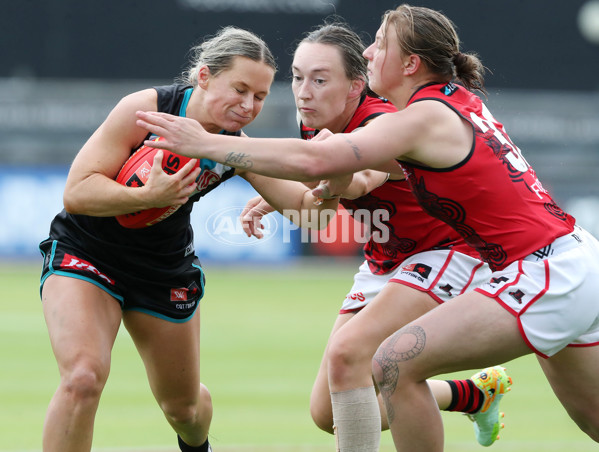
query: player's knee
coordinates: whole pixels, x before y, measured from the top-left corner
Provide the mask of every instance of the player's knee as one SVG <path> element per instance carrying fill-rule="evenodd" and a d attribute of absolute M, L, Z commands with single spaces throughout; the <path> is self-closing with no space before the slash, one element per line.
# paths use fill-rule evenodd
<path fill-rule="evenodd" d="M 193 424 L 197 417 L 197 406 L 192 400 L 168 400 L 161 403 L 161 408 L 164 414 L 171 424 L 184 425 Z"/>
<path fill-rule="evenodd" d="M 203 411 L 207 411 L 211 413 L 212 413 L 213 408 L 212 407 L 212 400 L 211 395 L 207 387 L 202 383 L 200 383 L 200 409 Z"/>
<path fill-rule="evenodd" d="M 334 337 L 330 340 L 327 351 L 329 380 L 332 384 L 341 383 L 349 375 L 355 375 L 358 368 L 362 365 L 367 373 L 369 372 L 368 365 L 370 358 L 369 356 L 363 356 L 363 350 L 349 338 L 341 337 Z"/>
<path fill-rule="evenodd" d="M 61 378 L 61 385 L 66 394 L 77 402 L 82 403 L 88 402 L 97 403 L 100 397 L 108 377 L 108 370 L 96 365 L 81 362 L 74 366 L 69 372 L 65 372 Z"/>
<path fill-rule="evenodd" d="M 376 358 L 376 354 L 372 361 L 372 370 L 373 380 L 376 385 L 380 388 L 382 383 L 384 382 L 384 370 L 377 359 Z"/>
<path fill-rule="evenodd" d="M 385 356 L 386 341 L 384 341 L 376 352 L 371 362 L 372 367 L 371 368 L 373 379 L 376 385 L 380 388 L 384 387 L 393 379 L 396 383 L 400 376 L 398 365 L 399 363 L 389 359 L 383 360 L 383 356 Z"/>
<path fill-rule="evenodd" d="M 204 418 L 203 413 L 207 411 L 210 413 L 212 412 L 212 402 L 210 394 L 207 388 L 202 384 L 200 384 L 200 391 L 198 396 L 178 397 L 164 399 L 160 402 L 160 406 L 164 414 L 171 424 L 180 425 L 189 425 L 198 423 L 199 419 Z"/>

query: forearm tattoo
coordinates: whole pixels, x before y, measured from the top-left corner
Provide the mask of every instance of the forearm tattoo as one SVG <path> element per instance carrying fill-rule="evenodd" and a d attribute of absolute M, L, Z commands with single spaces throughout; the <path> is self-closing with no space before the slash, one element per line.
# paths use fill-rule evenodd
<path fill-rule="evenodd" d="M 418 326 L 411 326 L 401 329 L 392 335 L 377 351 L 374 357 L 375 362 L 379 365 L 382 371 L 382 380 L 377 382 L 380 391 L 383 397 L 387 411 L 388 420 L 392 424 L 395 414 L 392 404 L 389 399 L 393 394 L 397 386 L 399 371 L 397 363 L 413 359 L 419 355 L 424 349 L 426 341 L 426 335 L 424 330 Z M 400 338 L 402 339 L 401 344 L 399 344 Z"/>
<path fill-rule="evenodd" d="M 252 160 L 250 158 L 249 154 L 241 153 L 229 152 L 225 157 L 224 164 L 230 166 L 237 168 L 244 169 L 248 169 L 252 168 L 253 164 Z"/>
<path fill-rule="evenodd" d="M 361 153 L 359 147 L 354 143 L 347 137 L 344 137 L 346 141 L 350 146 L 357 160 L 361 160 Z"/>

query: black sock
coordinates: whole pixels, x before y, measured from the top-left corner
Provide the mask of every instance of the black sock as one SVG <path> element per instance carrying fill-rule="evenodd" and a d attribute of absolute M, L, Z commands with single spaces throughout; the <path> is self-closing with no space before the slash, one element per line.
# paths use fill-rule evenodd
<path fill-rule="evenodd" d="M 190 446 L 185 443 L 178 434 L 178 443 L 181 451 L 184 452 L 210 452 L 211 450 L 210 445 L 208 439 L 202 445 L 195 447 Z"/>

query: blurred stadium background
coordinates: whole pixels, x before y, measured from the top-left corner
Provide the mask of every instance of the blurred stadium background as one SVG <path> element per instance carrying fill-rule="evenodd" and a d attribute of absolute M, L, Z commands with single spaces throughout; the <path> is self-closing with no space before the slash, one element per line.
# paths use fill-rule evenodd
<path fill-rule="evenodd" d="M 3 44 L 0 48 L 0 199 L 5 210 L 0 228 L 0 259 L 38 258 L 37 243 L 46 236 L 49 221 L 61 207 L 61 194 L 69 163 L 84 142 L 123 94 L 154 85 L 170 83 L 186 66 L 189 47 L 228 24 L 248 28 L 263 37 L 277 57 L 279 68 L 276 82 L 260 117 L 245 131 L 252 136 L 297 136 L 289 70 L 294 46 L 301 35 L 334 14 L 340 15 L 369 42 L 379 25 L 382 13 L 400 2 L 387 0 L 363 2 L 345 0 L 126 0 L 109 2 L 2 0 Z M 458 26 L 465 50 L 478 52 L 491 72 L 487 75 L 488 104 L 560 204 L 574 214 L 589 230 L 599 233 L 599 184 L 595 183 L 599 157 L 599 0 L 508 0 L 500 2 L 428 0 L 411 3 L 443 10 Z M 197 204 L 194 216 L 198 253 L 204 260 L 229 261 L 251 260 L 284 262 L 315 254 L 359 254 L 359 244 L 301 243 L 300 234 L 274 216 L 268 235 L 277 239 L 258 242 L 245 238 L 236 225 L 236 215 L 254 191 L 242 181 L 233 180 Z M 209 222 L 207 218 L 225 206 L 229 209 Z"/>

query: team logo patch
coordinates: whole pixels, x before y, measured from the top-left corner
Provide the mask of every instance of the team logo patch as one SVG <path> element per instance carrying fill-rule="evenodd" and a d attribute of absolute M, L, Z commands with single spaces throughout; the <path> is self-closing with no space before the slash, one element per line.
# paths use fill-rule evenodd
<path fill-rule="evenodd" d="M 450 296 L 452 296 L 452 292 L 450 291 L 454 288 L 449 284 L 447 284 L 443 286 L 439 286 L 439 289 L 443 291 L 449 295 Z"/>
<path fill-rule="evenodd" d="M 493 284 L 498 284 L 500 283 L 509 281 L 510 280 L 506 277 L 502 276 L 498 278 L 492 277 L 490 283 Z"/>
<path fill-rule="evenodd" d="M 94 266 L 89 262 L 85 260 L 69 254 L 65 253 L 63 260 L 60 264 L 61 268 L 66 268 L 75 270 L 86 271 L 96 275 L 110 284 L 114 286 L 115 281 L 106 275 L 101 272 Z"/>
<path fill-rule="evenodd" d="M 204 189 L 210 185 L 215 183 L 220 180 L 220 176 L 214 172 L 209 170 L 205 170 L 198 176 L 197 183 L 197 187 L 196 191 L 200 191 Z"/>
<path fill-rule="evenodd" d="M 406 272 L 415 273 L 417 274 L 421 277 L 425 279 L 428 278 L 429 275 L 432 270 L 433 269 L 429 266 L 424 264 L 418 263 L 414 264 L 412 264 L 402 267 L 402 272 Z"/>
<path fill-rule="evenodd" d="M 517 304 L 522 304 L 522 299 L 525 295 L 520 289 L 517 290 L 513 292 L 509 292 L 509 295 L 513 298 L 519 303 Z"/>

